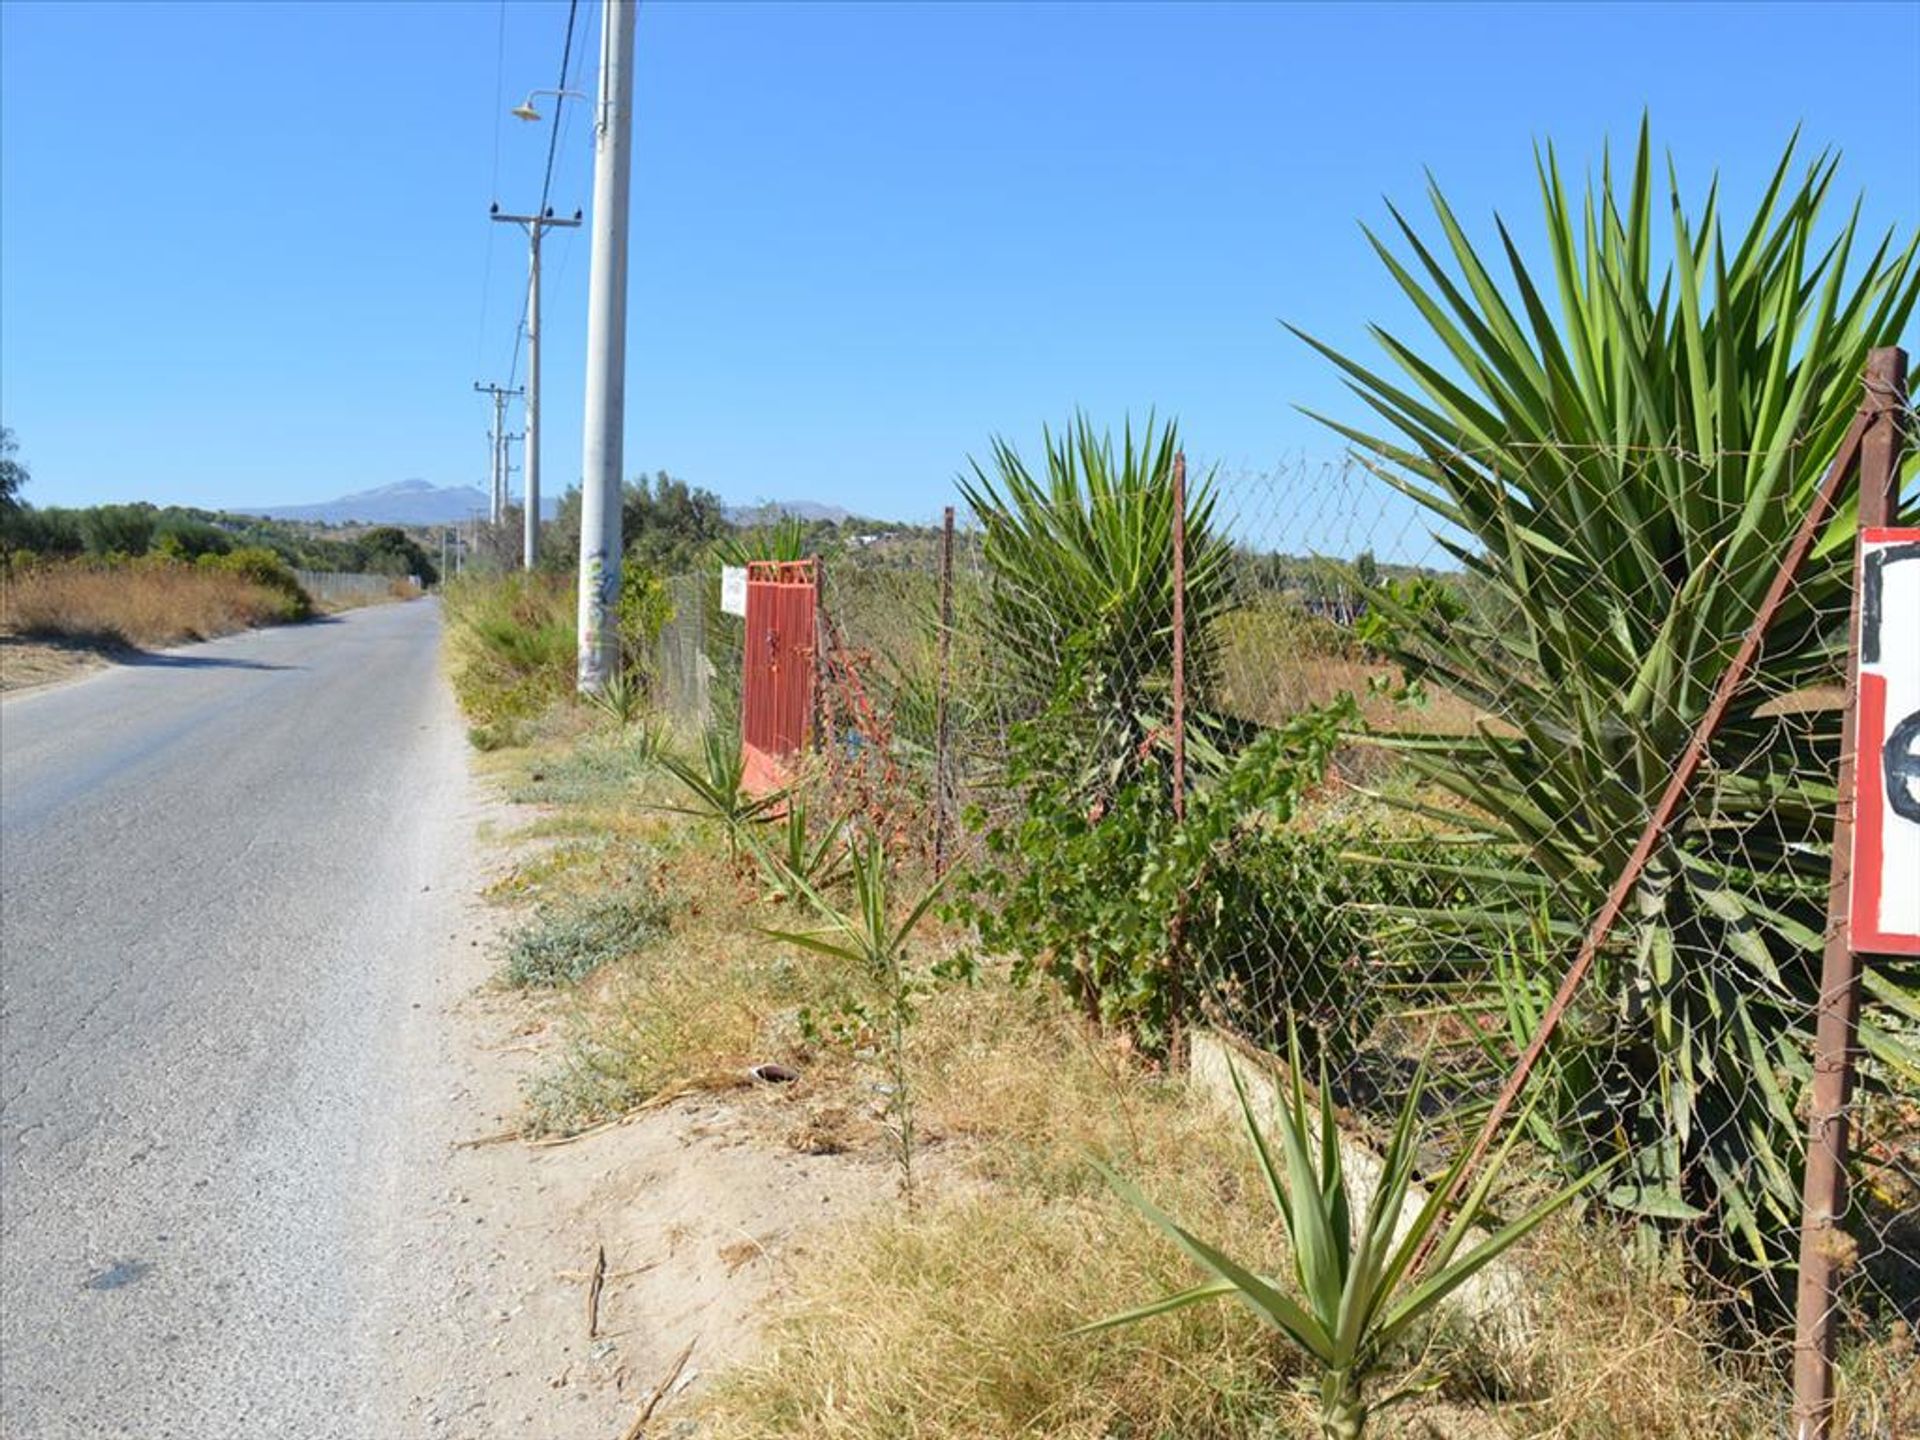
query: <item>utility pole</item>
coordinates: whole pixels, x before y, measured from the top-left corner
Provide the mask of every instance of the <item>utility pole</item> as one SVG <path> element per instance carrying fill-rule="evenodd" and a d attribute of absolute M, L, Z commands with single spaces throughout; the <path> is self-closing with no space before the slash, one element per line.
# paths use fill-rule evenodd
<path fill-rule="evenodd" d="M 583 449 L 581 549 L 579 566 L 578 687 L 583 692 L 598 692 L 616 670 L 619 651 L 618 604 L 622 550 L 621 490 L 623 455 L 628 218 L 635 12 L 634 0 L 603 0 L 597 115 Z"/>
<path fill-rule="evenodd" d="M 529 367 L 524 410 L 526 436 L 524 466 L 526 500 L 523 529 L 523 568 L 532 569 L 536 561 L 539 525 L 540 468 L 541 260 L 541 238 L 544 230 L 553 227 L 572 228 L 582 224 L 579 210 L 571 219 L 555 217 L 551 206 L 538 215 L 520 215 L 501 212 L 496 202 L 491 211 L 493 221 L 520 224 L 528 234 L 530 255 L 527 312 Z"/>
<path fill-rule="evenodd" d="M 510 514 L 511 504 L 511 477 L 516 471 L 512 458 L 512 445 L 524 441 L 524 432 L 503 434 L 501 438 L 501 523 L 505 522 Z M 503 558 L 503 565 L 511 564 Z"/>
<path fill-rule="evenodd" d="M 492 460 L 490 487 L 490 523 L 498 524 L 502 517 L 505 505 L 506 474 L 504 437 L 505 431 L 504 415 L 507 398 L 525 393 L 523 388 L 509 389 L 494 383 L 484 384 L 474 381 L 473 388 L 476 392 L 490 395 L 493 401 L 494 415 L 490 431 Z"/>

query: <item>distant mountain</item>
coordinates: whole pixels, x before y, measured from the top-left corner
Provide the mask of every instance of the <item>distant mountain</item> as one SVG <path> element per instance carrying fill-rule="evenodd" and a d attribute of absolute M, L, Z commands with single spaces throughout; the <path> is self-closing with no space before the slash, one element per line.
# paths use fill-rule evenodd
<path fill-rule="evenodd" d="M 239 513 L 257 514 L 266 518 L 325 524 L 444 525 L 462 523 L 488 508 L 488 494 L 475 486 L 437 486 L 417 477 L 318 503 L 248 509 Z M 543 517 L 551 519 L 558 509 L 557 498 L 543 497 L 541 507 Z"/>
<path fill-rule="evenodd" d="M 750 506 L 728 506 L 725 510 L 726 518 L 735 525 L 750 527 L 771 523 L 784 515 L 807 521 L 824 521 L 837 524 L 851 517 L 851 513 L 842 507 L 805 500 L 781 500 L 777 501 L 762 501 Z"/>

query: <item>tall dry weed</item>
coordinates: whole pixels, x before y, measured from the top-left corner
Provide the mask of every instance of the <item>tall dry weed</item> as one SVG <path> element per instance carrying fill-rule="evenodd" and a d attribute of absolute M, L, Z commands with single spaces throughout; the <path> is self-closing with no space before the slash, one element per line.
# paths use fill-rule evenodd
<path fill-rule="evenodd" d="M 173 565 L 96 567 L 75 564 L 37 567 L 7 578 L 0 586 L 0 628 L 25 636 L 135 647 L 163 646 L 208 639 L 286 618 L 287 597 L 238 575 L 212 569 Z"/>

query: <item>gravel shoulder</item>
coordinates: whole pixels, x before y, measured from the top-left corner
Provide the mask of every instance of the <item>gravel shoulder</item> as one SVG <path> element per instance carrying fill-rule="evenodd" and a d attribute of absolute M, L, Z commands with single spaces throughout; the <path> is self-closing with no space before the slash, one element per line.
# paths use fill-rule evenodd
<path fill-rule="evenodd" d="M 560 1043 L 554 1006 L 494 984 L 503 937 L 517 915 L 480 898 L 527 850 L 512 838 L 538 811 L 482 801 L 479 833 L 461 924 L 449 934 L 414 1069 L 428 1076 L 411 1126 L 442 1158 L 424 1184 L 395 1205 L 394 1253 L 432 1256 L 432 1274 L 420 1276 L 417 1303 L 393 1314 L 388 1335 L 399 1364 L 387 1377 L 385 1404 L 403 1436 L 435 1440 L 596 1440 L 623 1435 L 650 1403 L 663 1426 L 718 1373 L 755 1352 L 761 1324 L 799 1250 L 895 1192 L 893 1172 L 875 1159 L 811 1154 L 767 1144 L 764 1110 L 779 1099 L 746 1091 L 686 1097 L 556 1144 L 519 1139 L 522 1084 L 539 1066 L 551 1063 Z M 605 1261 L 594 1334 L 588 1334 L 588 1292 L 600 1255 Z"/>

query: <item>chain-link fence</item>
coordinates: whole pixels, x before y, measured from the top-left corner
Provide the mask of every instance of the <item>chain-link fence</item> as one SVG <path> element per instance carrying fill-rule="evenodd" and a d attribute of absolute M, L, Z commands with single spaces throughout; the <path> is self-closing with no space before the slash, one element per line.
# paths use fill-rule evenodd
<path fill-rule="evenodd" d="M 294 574 L 302 588 L 314 599 L 322 604 L 365 603 L 385 598 L 392 594 L 396 585 L 404 580 L 419 588 L 419 581 L 413 577 L 355 572 L 327 572 L 295 569 Z"/>
<path fill-rule="evenodd" d="M 1196 1023 L 1316 1067 L 1361 1135 L 1388 1122 L 1422 1064 L 1434 1080 L 1436 1154 L 1520 1131 L 1496 1205 L 1589 1177 L 1591 1218 L 1628 1264 L 1657 1269 L 1710 1309 L 1727 1361 L 1781 1377 L 1832 1354 L 1842 1377 L 1839 1433 L 1890 1437 L 1912 1408 L 1912 1332 L 1920 1320 L 1920 970 L 1911 957 L 1864 956 L 1855 982 L 1833 922 L 1835 815 L 1847 792 L 1846 720 L 1855 520 L 1920 521 L 1920 496 L 1898 502 L 1900 406 L 1871 399 L 1833 455 L 1528 445 L 1396 456 L 1397 464 L 1176 478 L 1174 449 L 1056 455 L 1050 476 L 1026 476 L 1011 462 L 965 488 L 958 526 L 865 538 L 825 562 L 817 656 L 816 770 L 838 814 L 858 814 L 939 868 L 960 867 L 956 893 L 987 949 L 1057 978 L 1093 1013 L 1176 1053 Z M 678 582 L 660 667 L 669 710 L 692 717 L 738 710 L 738 689 L 717 699 L 731 621 L 711 614 L 705 579 Z M 1839 992 L 1858 1001 L 1857 1020 L 1833 1015 Z"/>

